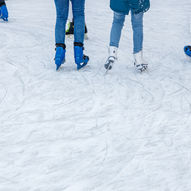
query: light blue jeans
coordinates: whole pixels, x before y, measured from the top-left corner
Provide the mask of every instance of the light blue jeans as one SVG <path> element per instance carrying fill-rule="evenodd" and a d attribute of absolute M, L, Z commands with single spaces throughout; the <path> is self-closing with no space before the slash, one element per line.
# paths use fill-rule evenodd
<path fill-rule="evenodd" d="M 142 50 L 143 44 L 143 13 L 135 14 L 134 15 L 131 11 L 131 19 L 133 31 L 133 34 L 134 54 L 137 53 Z M 114 15 L 112 27 L 110 37 L 110 46 L 112 46 L 119 47 L 119 43 L 121 36 L 121 32 L 124 25 L 125 17 L 126 15 L 122 13 L 114 12 Z"/>
<path fill-rule="evenodd" d="M 55 32 L 55 37 L 56 43 L 66 44 L 65 43 L 65 31 L 66 23 L 68 18 L 69 6 L 69 0 L 53 0 L 55 1 L 57 17 L 56 21 Z M 71 0 L 72 6 L 73 15 L 74 21 L 74 42 L 83 43 L 84 41 L 85 23 L 84 9 L 85 5 L 85 0 Z"/>

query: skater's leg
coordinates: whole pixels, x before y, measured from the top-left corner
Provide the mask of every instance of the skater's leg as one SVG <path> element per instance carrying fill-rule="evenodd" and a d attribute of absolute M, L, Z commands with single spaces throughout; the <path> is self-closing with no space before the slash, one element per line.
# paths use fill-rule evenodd
<path fill-rule="evenodd" d="M 85 0 L 72 0 L 73 17 L 74 19 L 74 42 L 82 43 L 83 45 L 84 40 L 85 24 L 85 18 L 84 14 Z"/>
<path fill-rule="evenodd" d="M 125 18 L 125 14 L 121 13 L 114 12 L 113 22 L 111 31 L 110 36 L 110 46 L 113 46 L 118 48 L 119 47 L 119 43 L 121 36 L 121 32 L 124 24 Z"/>
<path fill-rule="evenodd" d="M 57 15 L 55 31 L 56 49 L 55 59 L 56 69 L 57 70 L 59 69 L 62 63 L 64 63 L 65 59 L 65 54 L 66 50 L 65 49 L 65 28 L 67 20 L 68 15 L 69 1 L 70 0 L 55 0 L 56 10 Z"/>
<path fill-rule="evenodd" d="M 137 71 L 141 72 L 146 70 L 148 66 L 148 65 L 143 59 L 143 51 L 142 53 L 143 45 L 143 13 L 135 14 L 131 13 L 131 17 L 133 32 L 133 33 L 134 51 L 133 49 L 134 57 L 134 64 Z"/>
<path fill-rule="evenodd" d="M 56 12 L 57 16 L 56 21 L 55 34 L 56 44 L 65 44 L 65 29 L 68 16 L 69 2 L 69 0 L 54 0 L 55 2 L 56 8 Z"/>
<path fill-rule="evenodd" d="M 110 40 L 109 55 L 107 60 L 104 66 L 106 70 L 111 70 L 115 61 L 117 60 L 117 50 L 119 46 L 119 43 L 121 36 L 122 29 L 124 25 L 125 18 L 125 14 L 114 12 L 113 22 L 110 34 Z"/>
<path fill-rule="evenodd" d="M 84 39 L 85 25 L 84 8 L 85 4 L 85 0 L 72 0 L 72 5 L 74 21 L 74 51 L 75 63 L 77 64 L 77 68 L 78 70 L 85 66 L 88 62 L 89 61 L 89 57 L 83 54 L 84 46 L 83 48 Z"/>
<path fill-rule="evenodd" d="M 138 52 L 142 51 L 143 45 L 143 13 L 135 14 L 131 13 L 131 19 L 133 31 L 133 35 L 134 51 L 133 49 L 134 54 L 138 53 Z"/>

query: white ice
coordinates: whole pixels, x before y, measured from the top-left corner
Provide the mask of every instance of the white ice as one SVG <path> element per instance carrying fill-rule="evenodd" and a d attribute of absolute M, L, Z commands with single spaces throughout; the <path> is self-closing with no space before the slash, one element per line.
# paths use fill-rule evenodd
<path fill-rule="evenodd" d="M 118 61 L 111 72 L 105 75 L 103 66 L 107 57 L 107 51 L 112 20 L 112 12 L 109 7 L 109 0 L 86 0 L 86 21 L 89 31 L 89 39 L 85 43 L 86 52 L 90 57 L 89 66 L 78 72 L 73 59 L 73 39 L 66 39 L 67 53 L 66 63 L 59 72 L 55 72 L 54 55 L 54 36 L 55 14 L 54 1 L 42 0 L 7 0 L 10 16 L 8 24 L 0 20 L 0 191 L 191 191 L 191 61 L 184 55 L 183 48 L 185 44 L 191 44 L 190 22 L 191 10 L 191 2 L 187 0 L 151 0 L 151 8 L 144 18 L 144 55 L 149 65 L 148 72 L 141 74 L 135 72 L 133 67 L 132 44 L 132 33 L 130 17 L 127 17 L 120 45 Z"/>

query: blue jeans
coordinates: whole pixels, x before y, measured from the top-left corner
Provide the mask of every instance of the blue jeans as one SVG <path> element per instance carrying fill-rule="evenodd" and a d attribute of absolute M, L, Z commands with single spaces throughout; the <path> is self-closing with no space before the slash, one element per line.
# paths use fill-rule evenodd
<path fill-rule="evenodd" d="M 134 54 L 137 53 L 142 50 L 143 44 L 143 13 L 135 14 L 131 13 L 131 19 L 133 31 L 133 36 L 134 50 Z M 121 32 L 124 24 L 125 18 L 126 15 L 122 13 L 114 12 L 114 17 L 111 31 L 110 38 L 110 46 L 120 47 L 119 46 L 119 42 L 121 37 Z"/>
<path fill-rule="evenodd" d="M 56 22 L 55 33 L 55 37 L 56 43 L 60 43 L 65 44 L 65 29 L 68 16 L 69 8 L 69 0 L 53 0 L 55 1 L 57 17 Z M 72 8 L 74 21 L 74 42 L 84 43 L 85 22 L 84 10 L 85 4 L 85 0 L 71 0 L 72 4 Z"/>

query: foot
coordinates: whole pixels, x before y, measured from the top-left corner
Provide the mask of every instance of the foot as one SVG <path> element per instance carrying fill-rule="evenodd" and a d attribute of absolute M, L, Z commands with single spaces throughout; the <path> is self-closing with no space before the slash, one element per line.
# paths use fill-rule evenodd
<path fill-rule="evenodd" d="M 142 72 L 146 70 L 147 70 L 148 66 L 147 62 L 146 64 L 145 61 L 143 59 L 142 51 L 139 52 L 135 54 L 134 55 L 134 64 L 135 68 L 138 72 Z"/>
<path fill-rule="evenodd" d="M 89 60 L 89 57 L 84 54 L 83 53 L 84 48 L 82 43 L 79 43 L 75 42 L 74 45 L 74 52 L 75 62 L 77 66 L 77 70 L 79 70 L 85 66 L 86 66 Z"/>
<path fill-rule="evenodd" d="M 186 55 L 191 57 L 191 46 L 185 46 L 184 49 Z"/>
<path fill-rule="evenodd" d="M 57 45 L 56 50 L 55 59 L 56 69 L 57 71 L 60 67 L 65 61 L 65 55 L 66 49 L 65 51 L 65 46 L 66 45 L 62 46 Z"/>
<path fill-rule="evenodd" d="M 111 70 L 115 61 L 115 58 L 110 56 L 110 58 L 109 56 L 104 66 L 106 70 Z"/>
<path fill-rule="evenodd" d="M 1 4 L 3 5 L 0 5 L 0 19 L 3 19 L 4 21 L 8 21 L 8 12 L 7 8 L 5 4 Z"/>
<path fill-rule="evenodd" d="M 119 48 L 112 46 L 110 46 L 109 49 L 109 55 L 107 60 L 104 66 L 106 70 L 111 70 L 113 66 L 113 65 L 117 59 L 117 49 Z"/>

